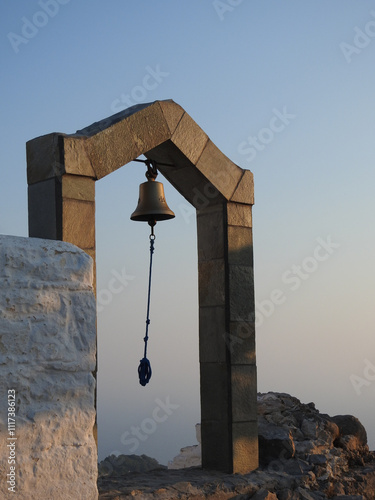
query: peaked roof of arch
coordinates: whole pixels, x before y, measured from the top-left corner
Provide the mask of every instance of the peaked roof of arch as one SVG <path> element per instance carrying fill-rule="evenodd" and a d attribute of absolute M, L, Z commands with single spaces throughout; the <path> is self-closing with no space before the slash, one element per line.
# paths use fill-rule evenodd
<path fill-rule="evenodd" d="M 199 198 L 204 198 L 210 202 L 231 201 L 253 205 L 253 176 L 251 172 L 236 165 L 217 148 L 208 136 L 180 106 L 171 99 L 133 106 L 72 134 L 53 133 L 36 138 L 27 142 L 28 183 L 31 184 L 67 174 L 84 176 L 99 180 L 143 154 L 148 158 L 156 161 L 161 172 L 182 195 L 197 208 Z"/>

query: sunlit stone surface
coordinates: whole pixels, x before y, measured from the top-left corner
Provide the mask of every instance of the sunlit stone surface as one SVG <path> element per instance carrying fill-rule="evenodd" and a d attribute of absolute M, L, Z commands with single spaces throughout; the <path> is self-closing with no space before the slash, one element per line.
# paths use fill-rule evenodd
<path fill-rule="evenodd" d="M 0 236 L 0 475 L 2 479 L 1 498 L 23 499 L 86 500 L 97 499 L 97 452 L 93 432 L 95 417 L 95 380 L 92 374 L 96 365 L 96 325 L 95 298 L 92 290 L 93 270 L 91 258 L 81 250 L 71 244 L 41 239 Z M 11 398 L 7 399 L 15 394 L 15 430 L 9 427 L 8 416 L 13 408 Z M 5 496 L 12 483 L 3 481 L 12 470 L 14 474 L 15 492 Z"/>

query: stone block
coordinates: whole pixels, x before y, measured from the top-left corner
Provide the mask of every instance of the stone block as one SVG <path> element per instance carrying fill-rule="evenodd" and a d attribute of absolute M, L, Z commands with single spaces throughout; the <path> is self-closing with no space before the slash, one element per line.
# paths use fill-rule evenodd
<path fill-rule="evenodd" d="M 163 167 L 159 169 L 172 185 L 177 188 L 181 195 L 198 210 L 205 210 L 208 206 L 217 205 L 223 202 L 224 198 L 220 192 L 209 182 L 204 177 L 194 166 L 185 166 L 187 167 L 177 168 Z"/>
<path fill-rule="evenodd" d="M 64 175 L 62 178 L 62 196 L 65 200 L 65 198 L 74 199 L 84 201 L 95 201 L 95 182 L 92 178 L 75 175 Z"/>
<path fill-rule="evenodd" d="M 201 426 L 202 446 L 202 466 L 204 469 L 220 471 L 232 473 L 232 453 L 230 441 L 231 431 L 229 424 L 226 420 L 216 421 L 208 421 L 206 422 L 202 420 Z"/>
<path fill-rule="evenodd" d="M 28 185 L 32 184 L 63 175 L 65 173 L 65 169 L 64 165 L 61 161 L 60 149 L 62 133 L 51 133 L 31 140 L 26 143 L 27 164 L 27 175 Z"/>
<path fill-rule="evenodd" d="M 171 138 L 171 133 L 158 101 L 145 108 L 137 113 L 132 115 L 127 118 L 127 122 L 132 136 L 132 142 L 137 145 L 143 153 L 148 151 L 163 143 Z"/>
<path fill-rule="evenodd" d="M 224 240 L 224 224 L 223 205 L 215 205 L 212 209 L 208 209 L 197 212 L 197 227 L 198 249 L 198 258 L 199 262 L 215 259 L 223 259 L 225 255 Z"/>
<path fill-rule="evenodd" d="M 238 203 L 231 203 L 231 202 L 227 204 L 227 219 L 228 225 L 237 226 L 252 227 L 252 206 Z"/>
<path fill-rule="evenodd" d="M 279 425 L 271 424 L 268 420 L 261 418 L 258 422 L 259 452 L 260 461 L 265 466 L 274 460 L 283 459 L 288 459 L 294 457 L 296 450 L 291 429 L 286 428 Z"/>
<path fill-rule="evenodd" d="M 258 437 L 257 420 L 246 422 L 236 422 L 232 424 L 233 454 L 233 473 L 246 474 L 258 468 L 259 464 Z"/>
<path fill-rule="evenodd" d="M 205 145 L 204 149 L 196 165 L 210 183 L 228 200 L 231 198 L 243 174 L 243 170 L 226 157 L 215 145 L 211 140 L 208 140 Z"/>
<path fill-rule="evenodd" d="M 201 363 L 223 362 L 227 362 L 227 346 L 229 339 L 225 327 L 225 308 L 223 307 L 208 307 L 200 308 L 199 313 L 199 358 Z"/>
<path fill-rule="evenodd" d="M 63 234 L 63 240 L 85 249 L 95 248 L 95 203 L 69 199 L 65 199 L 63 202 L 63 226 L 62 230 Z"/>
<path fill-rule="evenodd" d="M 233 264 L 243 266 L 253 266 L 253 246 L 252 229 L 247 227 L 232 226 L 228 226 L 228 258 L 229 264 Z"/>
<path fill-rule="evenodd" d="M 215 260 L 201 262 L 198 264 L 199 282 L 199 301 L 200 307 L 213 306 L 225 306 L 225 264 L 223 259 L 217 259 Z"/>
<path fill-rule="evenodd" d="M 233 422 L 240 422 L 256 420 L 257 418 L 257 384 L 256 365 L 231 365 L 231 380 L 232 402 L 232 416 Z"/>
<path fill-rule="evenodd" d="M 28 204 L 29 234 L 31 237 L 52 239 L 61 239 L 62 235 L 61 216 L 61 209 L 58 208 L 61 206 L 61 181 L 55 177 L 50 179 L 30 185 L 28 188 Z"/>
<path fill-rule="evenodd" d="M 202 421 L 217 421 L 229 418 L 228 417 L 228 409 L 230 405 L 229 394 L 230 377 L 229 366 L 225 363 L 200 363 L 201 389 L 201 415 Z"/>
<path fill-rule="evenodd" d="M 100 179 L 136 158 L 147 150 L 157 146 L 162 141 L 171 137 L 167 125 L 161 122 L 165 121 L 160 108 L 157 103 L 148 103 L 134 106 L 112 116 L 91 125 L 77 132 L 73 138 L 81 141 L 94 171 L 94 178 Z M 157 131 L 148 128 L 153 126 L 159 121 L 157 117 L 161 120 L 157 127 Z M 160 139 L 161 133 L 163 137 Z"/>
<path fill-rule="evenodd" d="M 63 136 L 63 149 L 65 173 L 70 174 L 83 176 L 95 179 L 96 175 L 93 168 L 85 147 L 88 142 L 81 138 L 67 136 Z"/>
<path fill-rule="evenodd" d="M 172 136 L 176 128 L 184 113 L 183 108 L 177 104 L 172 100 L 164 100 L 158 102 L 169 128 L 171 134 Z"/>
<path fill-rule="evenodd" d="M 109 127 L 99 132 L 95 135 L 86 139 L 81 137 L 80 141 L 85 141 L 85 148 L 91 164 L 95 173 L 96 179 L 100 179 L 113 172 L 127 163 L 136 158 L 143 152 L 141 145 L 134 142 L 132 132 L 130 131 L 128 121 L 124 120 Z"/>
<path fill-rule="evenodd" d="M 255 366 L 256 360 L 255 337 L 255 325 L 254 320 L 238 322 L 231 322 L 228 338 L 228 345 L 231 355 L 231 364 L 254 364 Z"/>
<path fill-rule="evenodd" d="M 252 172 L 248 170 L 244 170 L 243 175 L 231 199 L 232 202 L 236 202 L 241 203 L 253 205 L 254 203 L 254 180 Z"/>
<path fill-rule="evenodd" d="M 185 111 L 172 137 L 172 141 L 191 162 L 196 165 L 203 151 L 208 140 L 208 137 L 205 133 Z"/>
<path fill-rule="evenodd" d="M 254 291 L 253 268 L 249 266 L 230 265 L 229 274 L 230 314 L 230 321 L 248 321 L 254 313 Z"/>

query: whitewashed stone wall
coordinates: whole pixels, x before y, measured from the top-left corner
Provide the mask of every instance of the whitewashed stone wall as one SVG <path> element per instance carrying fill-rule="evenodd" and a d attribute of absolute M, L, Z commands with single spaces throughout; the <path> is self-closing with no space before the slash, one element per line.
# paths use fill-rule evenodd
<path fill-rule="evenodd" d="M 39 500 L 86 500 L 97 499 L 97 449 L 93 434 L 95 418 L 95 379 L 93 375 L 96 365 L 96 308 L 93 290 L 93 260 L 80 249 L 67 243 L 40 239 L 0 236 L 0 498 Z M 9 425 L 13 408 L 15 408 L 15 431 Z M 7 489 L 12 487 L 13 478 L 15 494 Z"/>

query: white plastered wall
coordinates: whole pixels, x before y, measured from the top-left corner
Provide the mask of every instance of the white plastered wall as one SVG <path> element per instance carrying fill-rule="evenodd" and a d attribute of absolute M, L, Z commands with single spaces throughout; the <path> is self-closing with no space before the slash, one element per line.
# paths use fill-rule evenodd
<path fill-rule="evenodd" d="M 69 243 L 31 238 L 0 236 L 0 498 L 23 499 L 86 500 L 97 499 L 97 449 L 93 434 L 95 419 L 95 379 L 93 375 L 96 368 L 96 305 L 93 290 L 93 261 L 87 254 Z M 8 418 L 12 413 L 12 401 L 15 401 L 15 430 L 8 426 Z M 11 472 L 14 472 L 15 493 L 7 490 L 12 486 Z"/>

